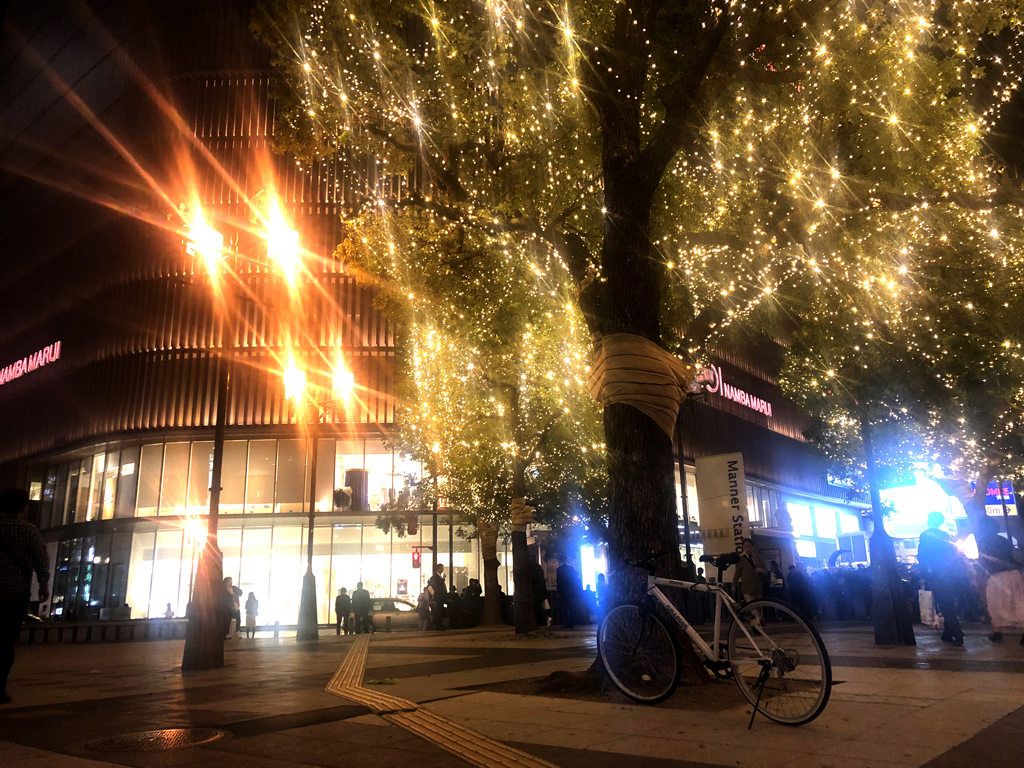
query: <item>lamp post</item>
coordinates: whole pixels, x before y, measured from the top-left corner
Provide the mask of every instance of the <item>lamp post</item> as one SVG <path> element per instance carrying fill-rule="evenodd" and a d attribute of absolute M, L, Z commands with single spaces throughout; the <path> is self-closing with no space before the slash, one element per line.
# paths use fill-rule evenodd
<path fill-rule="evenodd" d="M 234 323 L 230 306 L 224 305 L 222 313 L 222 342 L 219 353 L 217 403 L 207 529 L 193 585 L 182 662 L 182 671 L 219 668 L 224 666 L 224 628 L 221 603 L 224 598 L 223 575 L 223 555 L 218 544 L 218 532 L 228 395 L 234 355 Z M 207 224 L 200 210 L 195 209 L 187 230 L 186 254 L 202 257 L 216 297 L 233 295 L 234 291 L 222 291 L 217 282 L 222 276 L 221 265 L 227 255 L 223 235 Z M 279 209 L 275 204 L 263 237 L 267 242 L 267 254 L 270 259 L 277 260 L 291 283 L 298 263 L 298 234 L 284 225 Z M 247 260 L 264 268 L 270 265 L 246 256 Z M 182 215 L 187 217 L 182 204 Z"/>
<path fill-rule="evenodd" d="M 313 560 L 319 429 L 320 421 L 332 407 L 336 409 L 339 402 L 346 403 L 354 387 L 354 378 L 351 372 L 347 371 L 339 357 L 338 365 L 333 377 L 333 398 L 319 402 L 314 397 L 304 400 L 306 375 L 292 364 L 283 373 L 286 398 L 295 401 L 302 422 L 302 408 L 307 407 L 312 417 L 309 421 L 309 438 L 312 442 L 310 454 L 311 461 L 308 512 L 307 569 L 303 577 L 300 599 L 296 639 L 300 641 L 318 641 L 319 635 L 316 594 L 316 580 L 313 571 Z"/>

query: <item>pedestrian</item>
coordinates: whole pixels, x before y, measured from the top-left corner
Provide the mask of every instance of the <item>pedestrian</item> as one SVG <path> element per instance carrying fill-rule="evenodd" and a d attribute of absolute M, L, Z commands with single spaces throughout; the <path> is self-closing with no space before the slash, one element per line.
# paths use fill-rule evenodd
<path fill-rule="evenodd" d="M 531 561 L 531 584 L 535 616 L 536 621 L 539 627 L 546 627 L 548 624 L 548 609 L 549 605 L 546 588 L 547 581 L 544 568 L 538 561 Z"/>
<path fill-rule="evenodd" d="M 171 603 L 167 603 L 165 612 L 162 618 L 169 619 L 173 619 L 175 616 L 175 614 L 171 607 Z"/>
<path fill-rule="evenodd" d="M 238 632 L 238 618 L 236 618 L 239 608 L 238 594 L 236 595 L 232 577 L 225 577 L 223 580 L 223 589 L 220 602 L 221 610 L 221 620 L 222 620 L 225 639 L 230 639 L 234 637 L 231 626 L 232 619 L 235 620 L 234 634 Z"/>
<path fill-rule="evenodd" d="M 416 610 L 419 618 L 419 631 L 426 631 L 429 627 L 430 605 L 430 600 L 427 588 L 424 588 L 418 597 Z"/>
<path fill-rule="evenodd" d="M 992 642 L 1003 642 L 1005 631 L 1024 629 L 1024 574 L 1014 556 L 1013 546 L 1008 539 L 999 535 L 996 522 L 990 518 L 986 517 L 979 520 L 975 532 L 981 563 L 989 575 L 985 591 L 988 610 L 993 628 L 989 638 Z M 1024 646 L 1024 634 L 1019 642 Z"/>
<path fill-rule="evenodd" d="M 797 612 L 806 619 L 811 619 L 814 617 L 810 614 L 807 580 L 806 575 L 799 571 L 795 565 L 789 565 L 785 582 L 785 590 L 787 601 L 795 607 Z"/>
<path fill-rule="evenodd" d="M 462 615 L 463 611 L 462 600 L 455 585 L 453 583 L 447 596 L 447 611 L 450 629 L 459 629 L 464 627 L 463 617 Z"/>
<path fill-rule="evenodd" d="M 45 545 L 38 531 L 34 526 L 18 517 L 28 504 L 29 496 L 23 489 L 9 488 L 0 493 L 0 703 L 9 703 L 11 698 L 7 691 L 7 682 L 14 660 L 14 649 L 20 635 L 21 626 L 28 611 L 33 571 L 38 581 L 38 595 L 40 603 L 49 600 L 49 580 L 48 557 Z"/>
<path fill-rule="evenodd" d="M 960 623 L 963 595 L 967 585 L 967 573 L 966 568 L 951 536 L 942 529 L 945 519 L 942 513 L 935 511 L 928 514 L 928 528 L 920 535 L 917 558 L 923 569 L 939 610 L 943 617 L 944 627 L 941 640 L 956 646 L 963 646 L 964 636 Z"/>
<path fill-rule="evenodd" d="M 351 607 L 354 615 L 355 633 L 359 634 L 370 632 L 370 621 L 371 597 L 368 591 L 363 588 L 363 582 L 358 582 L 356 590 L 353 591 L 351 598 Z"/>
<path fill-rule="evenodd" d="M 599 616 L 603 616 L 611 606 L 610 604 L 611 600 L 609 586 L 604 573 L 598 573 L 596 579 L 596 588 Z"/>
<path fill-rule="evenodd" d="M 254 592 L 250 591 L 245 604 L 245 611 L 246 615 L 245 630 L 246 638 L 255 638 L 256 628 L 256 621 L 258 614 L 259 603 L 255 596 Z"/>
<path fill-rule="evenodd" d="M 343 630 L 346 636 L 351 634 L 351 621 L 350 616 L 352 609 L 352 602 L 346 588 L 342 587 L 338 591 L 335 602 L 336 624 L 336 634 L 340 636 Z"/>
<path fill-rule="evenodd" d="M 557 569 L 557 585 L 558 603 L 561 613 L 562 625 L 564 629 L 573 629 L 575 625 L 575 618 L 579 611 L 578 606 L 581 589 L 581 581 L 577 571 L 564 557 L 559 557 L 561 564 Z"/>
<path fill-rule="evenodd" d="M 742 541 L 742 553 L 734 574 L 733 583 L 740 583 L 740 589 L 745 603 L 760 599 L 764 596 L 764 584 L 763 577 L 767 574 L 767 570 L 754 548 L 752 540 L 745 537 Z M 759 620 L 763 621 L 762 617 L 758 616 Z"/>
<path fill-rule="evenodd" d="M 447 586 L 443 575 L 444 567 L 442 563 L 435 563 L 434 573 L 428 581 L 427 588 L 430 599 L 432 623 L 434 629 L 439 631 L 443 629 L 444 606 L 447 593 Z"/>

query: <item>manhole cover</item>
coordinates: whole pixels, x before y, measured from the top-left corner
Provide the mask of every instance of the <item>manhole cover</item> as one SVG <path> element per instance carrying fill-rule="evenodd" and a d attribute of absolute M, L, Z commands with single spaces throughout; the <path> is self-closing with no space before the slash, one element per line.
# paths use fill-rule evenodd
<path fill-rule="evenodd" d="M 224 736 L 226 732 L 207 728 L 174 728 L 131 733 L 90 742 L 86 746 L 93 750 L 109 752 L 127 752 L 168 750 L 193 746 L 218 740 Z"/>

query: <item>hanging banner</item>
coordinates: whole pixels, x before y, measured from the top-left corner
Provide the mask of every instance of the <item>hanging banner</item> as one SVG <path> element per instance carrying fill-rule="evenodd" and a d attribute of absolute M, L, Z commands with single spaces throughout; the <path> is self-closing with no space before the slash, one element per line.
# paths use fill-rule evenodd
<path fill-rule="evenodd" d="M 701 533 L 705 554 L 715 555 L 742 551 L 742 539 L 750 537 L 743 457 L 741 453 L 732 453 L 696 459 L 696 479 Z"/>
<path fill-rule="evenodd" d="M 999 481 L 991 481 L 986 490 L 986 498 L 985 502 L 987 514 L 993 516 L 1002 516 L 1003 512 L 1003 503 L 1005 500 L 1007 515 L 1017 515 L 1017 510 L 1013 484 L 1009 481 L 1003 480 L 1001 490 Z"/>

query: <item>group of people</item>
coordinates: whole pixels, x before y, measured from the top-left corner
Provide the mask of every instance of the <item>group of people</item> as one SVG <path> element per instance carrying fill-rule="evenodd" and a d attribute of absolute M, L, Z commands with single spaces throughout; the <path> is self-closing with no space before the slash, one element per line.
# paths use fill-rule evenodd
<path fill-rule="evenodd" d="M 992 624 L 991 642 L 1003 642 L 1005 632 L 1024 630 L 1024 565 L 1008 539 L 1000 535 L 995 521 L 987 517 L 978 520 L 975 527 L 975 538 L 978 549 L 980 570 L 986 578 L 972 580 L 971 568 L 951 537 L 943 528 L 945 518 L 940 512 L 932 512 L 928 518 L 928 527 L 920 536 L 917 556 L 921 579 L 934 596 L 935 604 L 943 619 L 942 641 L 960 647 L 965 642 L 960 620 L 969 610 L 973 595 L 982 594 Z M 1019 642 L 1024 646 L 1024 633 Z M 972 590 L 972 584 L 979 588 Z"/>
<path fill-rule="evenodd" d="M 233 584 L 233 577 L 226 577 L 223 581 L 224 590 L 221 597 L 220 608 L 220 614 L 226 639 L 237 637 L 239 630 L 243 628 L 241 620 L 241 597 L 244 591 Z M 244 628 L 246 638 L 255 638 L 256 632 L 256 623 L 259 611 L 259 603 L 254 593 L 250 591 L 244 604 L 246 618 Z M 234 630 L 230 627 L 234 621 Z"/>
<path fill-rule="evenodd" d="M 364 588 L 363 582 L 358 582 L 355 590 L 349 595 L 346 588 L 340 588 L 335 600 L 336 634 L 341 635 L 362 634 L 374 631 L 374 627 L 371 613 L 372 603 L 369 591 Z"/>

